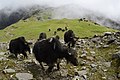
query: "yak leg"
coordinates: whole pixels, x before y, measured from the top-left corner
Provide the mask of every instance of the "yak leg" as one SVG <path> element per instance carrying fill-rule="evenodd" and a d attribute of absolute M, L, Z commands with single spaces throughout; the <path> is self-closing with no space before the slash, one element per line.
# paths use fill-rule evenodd
<path fill-rule="evenodd" d="M 57 70 L 59 70 L 60 69 L 60 65 L 61 59 L 58 59 L 57 62 Z"/>
<path fill-rule="evenodd" d="M 47 72 L 51 72 L 54 66 L 53 64 L 49 64 L 48 66 L 49 66 L 47 70 Z"/>
<path fill-rule="evenodd" d="M 69 49 L 71 46 L 71 42 L 69 42 L 68 45 Z"/>
<path fill-rule="evenodd" d="M 59 64 L 61 63 L 57 63 L 57 70 L 61 69 L 60 68 L 60 65 Z"/>
<path fill-rule="evenodd" d="M 75 47 L 75 41 L 73 40 L 71 41 L 72 45 L 71 47 Z"/>
<path fill-rule="evenodd" d="M 42 62 L 40 62 L 40 66 L 42 67 L 42 70 L 45 70 L 42 64 Z"/>
<path fill-rule="evenodd" d="M 17 53 L 14 53 L 16 58 L 17 58 Z"/>
<path fill-rule="evenodd" d="M 28 58 L 28 57 L 26 52 L 22 52 L 22 53 L 24 56 L 24 58 Z"/>

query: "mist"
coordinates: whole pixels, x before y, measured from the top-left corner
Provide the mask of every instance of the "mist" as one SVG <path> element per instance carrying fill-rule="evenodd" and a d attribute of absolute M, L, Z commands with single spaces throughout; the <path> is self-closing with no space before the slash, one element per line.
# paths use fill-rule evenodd
<path fill-rule="evenodd" d="M 10 8 L 11 10 L 15 10 L 19 8 L 24 7 L 24 8 L 30 6 L 36 5 L 49 7 L 53 7 L 54 9 L 52 17 L 55 18 L 60 18 L 58 19 L 65 18 L 78 18 L 85 17 L 89 15 L 91 16 L 88 16 L 92 18 L 93 19 L 97 19 L 93 16 L 99 16 L 99 17 L 101 16 L 107 18 L 109 18 L 115 21 L 118 21 L 119 23 L 120 15 L 120 0 L 8 0 L 10 1 L 6 0 L 0 0 L 0 10 L 7 9 L 5 8 Z"/>
<path fill-rule="evenodd" d="M 6 0 L 0 0 L 0 9 L 7 8 L 7 7 L 10 8 L 16 9 L 22 7 L 30 6 L 38 4 L 37 5 L 47 6 L 54 7 L 58 8 L 56 7 L 62 7 L 65 12 L 67 13 L 63 13 L 66 15 L 69 14 L 65 11 L 67 11 L 71 12 L 70 11 L 75 14 L 78 15 L 80 13 L 84 14 L 83 13 L 82 11 L 81 8 L 84 8 L 88 10 L 103 14 L 104 15 L 111 18 L 118 19 L 120 18 L 120 0 L 8 0 L 10 1 Z M 66 6 L 64 5 L 69 5 L 68 8 L 64 8 L 63 6 Z M 81 10 L 81 11 L 77 11 L 80 10 Z M 70 18 L 70 15 L 69 16 Z M 72 15 L 71 16 L 72 18 Z"/>

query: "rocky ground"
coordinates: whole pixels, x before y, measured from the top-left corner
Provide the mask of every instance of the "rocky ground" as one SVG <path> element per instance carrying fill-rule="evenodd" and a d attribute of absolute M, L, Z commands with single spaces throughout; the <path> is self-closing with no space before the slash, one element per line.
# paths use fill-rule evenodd
<path fill-rule="evenodd" d="M 43 71 L 39 65 L 39 64 L 35 59 L 33 54 L 29 54 L 28 53 L 29 57 L 28 59 L 24 59 L 22 55 L 19 55 L 17 59 L 7 51 L 5 50 L 7 47 L 8 43 L 0 43 L 0 80 L 40 80 L 119 80 L 120 76 L 120 74 L 119 67 L 116 67 L 118 63 L 117 62 L 118 57 L 114 60 L 110 59 L 112 58 L 112 54 L 116 54 L 120 53 L 119 48 L 120 50 L 120 34 L 119 32 L 117 33 L 106 32 L 105 35 L 101 36 L 99 36 L 95 35 L 94 37 L 85 39 L 80 39 L 77 41 L 76 48 L 78 52 L 78 56 L 79 66 L 74 66 L 70 64 L 66 64 L 66 61 L 63 59 L 60 65 L 61 69 L 59 71 L 54 68 L 53 72 L 49 73 L 46 73 L 46 71 Z M 44 66 L 46 70 L 48 67 L 45 63 Z"/>

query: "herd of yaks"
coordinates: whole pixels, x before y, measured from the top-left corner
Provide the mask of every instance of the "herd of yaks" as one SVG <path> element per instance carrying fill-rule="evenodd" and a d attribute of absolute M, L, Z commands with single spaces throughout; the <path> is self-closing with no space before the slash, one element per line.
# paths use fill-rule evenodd
<path fill-rule="evenodd" d="M 59 70 L 60 68 L 59 63 L 60 65 L 60 60 L 64 58 L 66 59 L 67 63 L 71 63 L 75 66 L 79 65 L 78 64 L 77 55 L 77 51 L 73 48 L 75 47 L 76 39 L 74 32 L 71 30 L 67 30 L 64 35 L 64 40 L 65 44 L 62 44 L 59 39 L 59 36 L 47 38 L 47 37 L 46 33 L 40 33 L 39 38 L 35 43 L 32 49 L 32 52 L 30 48 L 30 44 L 33 44 L 31 43 L 26 41 L 24 37 L 23 36 L 21 37 L 15 38 L 17 39 L 12 39 L 9 44 L 9 49 L 7 49 L 11 52 L 9 53 L 12 53 L 17 57 L 18 54 L 23 54 L 24 56 L 24 58 L 28 58 L 27 53 L 26 54 L 27 50 L 29 53 L 33 53 L 36 59 L 40 64 L 42 68 L 43 69 L 44 69 L 44 65 L 43 67 L 42 62 L 46 63 L 49 67 L 48 67 L 47 71 L 50 72 L 52 71 L 55 64 L 57 64 L 57 69 Z M 68 45 L 65 45 L 66 44 Z"/>

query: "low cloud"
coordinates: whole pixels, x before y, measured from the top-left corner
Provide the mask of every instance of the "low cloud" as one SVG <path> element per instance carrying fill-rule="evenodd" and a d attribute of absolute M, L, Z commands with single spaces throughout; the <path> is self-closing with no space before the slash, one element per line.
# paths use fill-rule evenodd
<path fill-rule="evenodd" d="M 67 17 L 71 17 L 71 19 L 74 15 L 76 17 L 74 18 L 81 16 L 83 14 L 88 14 L 89 12 L 89 11 L 85 13 L 85 11 L 81 9 L 86 9 L 94 12 L 99 13 L 105 16 L 113 19 L 118 20 L 120 19 L 120 1 L 118 0 L 8 0 L 10 1 L 6 0 L 0 0 L 0 9 L 7 8 L 11 8 L 16 9 L 22 7 L 31 6 L 37 4 L 37 5 L 48 6 L 56 8 L 60 7 L 59 8 L 55 14 L 58 14 L 59 12 L 58 18 L 59 17 L 60 17 L 59 15 L 61 15 L 62 18 L 63 17 L 65 16 L 62 16 L 63 14 L 67 16 Z M 68 7 L 66 6 L 69 5 Z M 71 14 L 74 13 L 73 15 Z"/>

